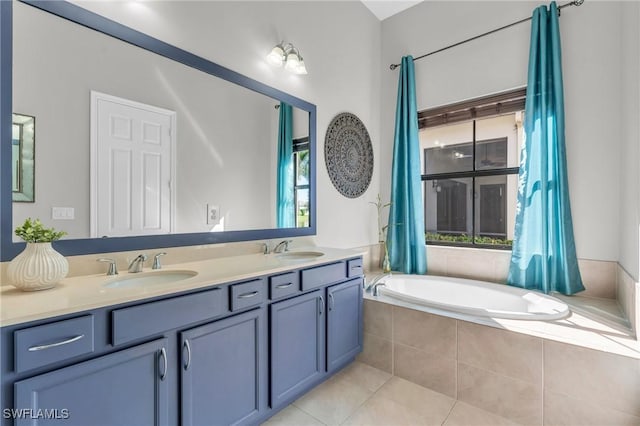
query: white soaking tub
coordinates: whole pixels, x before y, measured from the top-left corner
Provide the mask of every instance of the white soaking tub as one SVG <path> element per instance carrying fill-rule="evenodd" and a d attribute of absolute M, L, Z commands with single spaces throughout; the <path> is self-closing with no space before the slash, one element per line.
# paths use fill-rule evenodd
<path fill-rule="evenodd" d="M 568 305 L 557 298 L 533 291 L 505 285 L 473 280 L 438 276 L 393 274 L 378 281 L 383 284 L 378 289 L 379 293 L 400 300 L 441 310 L 482 317 L 527 320 L 554 320 L 566 317 L 570 312 Z"/>

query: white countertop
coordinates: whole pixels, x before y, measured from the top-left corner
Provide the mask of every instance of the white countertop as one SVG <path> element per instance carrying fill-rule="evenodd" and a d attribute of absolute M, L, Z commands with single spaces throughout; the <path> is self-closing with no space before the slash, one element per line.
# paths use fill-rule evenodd
<path fill-rule="evenodd" d="M 162 271 L 195 271 L 198 275 L 175 282 L 137 286 L 114 288 L 104 287 L 107 283 L 130 276 L 141 276 L 141 274 L 120 273 L 116 276 L 107 276 L 103 274 L 72 277 L 64 279 L 53 289 L 31 292 L 23 292 L 12 286 L 0 286 L 0 326 L 6 326 L 68 314 L 102 307 L 167 295 L 264 275 L 270 275 L 289 270 L 314 266 L 363 255 L 360 251 L 319 247 L 299 248 L 294 251 L 317 251 L 325 254 L 312 260 L 300 260 L 286 259 L 274 254 L 255 254 L 216 258 L 208 260 L 163 266 Z M 151 268 L 144 271 L 150 272 Z"/>

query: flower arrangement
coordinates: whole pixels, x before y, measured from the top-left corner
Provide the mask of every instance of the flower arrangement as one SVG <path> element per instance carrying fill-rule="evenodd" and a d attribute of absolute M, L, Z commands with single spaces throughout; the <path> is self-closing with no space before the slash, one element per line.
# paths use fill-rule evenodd
<path fill-rule="evenodd" d="M 15 229 L 15 234 L 26 242 L 29 243 L 39 243 L 52 242 L 58 240 L 67 234 L 65 231 L 57 231 L 53 228 L 45 228 L 41 221 L 38 219 L 32 220 L 31 218 L 27 218 L 23 224 Z"/>

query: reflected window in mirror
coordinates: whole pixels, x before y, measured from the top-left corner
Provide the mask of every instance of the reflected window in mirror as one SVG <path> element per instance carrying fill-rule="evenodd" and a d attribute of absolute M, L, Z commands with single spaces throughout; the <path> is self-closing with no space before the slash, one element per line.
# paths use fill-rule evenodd
<path fill-rule="evenodd" d="M 310 164 L 309 145 L 309 137 L 304 138 L 294 139 L 293 143 L 294 171 L 295 180 L 294 187 L 294 204 L 296 208 L 296 227 L 309 227 L 309 168 Z"/>
<path fill-rule="evenodd" d="M 12 116 L 12 137 L 11 141 L 12 149 L 12 200 L 15 202 L 35 202 L 34 185 L 35 140 L 35 117 L 27 115 L 14 113 Z"/>

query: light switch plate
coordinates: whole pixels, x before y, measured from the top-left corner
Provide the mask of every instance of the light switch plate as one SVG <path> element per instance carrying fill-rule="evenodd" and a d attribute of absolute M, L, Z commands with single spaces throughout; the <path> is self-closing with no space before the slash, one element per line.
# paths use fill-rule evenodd
<path fill-rule="evenodd" d="M 72 207 L 52 207 L 52 219 L 57 220 L 75 220 L 75 209 Z"/>

